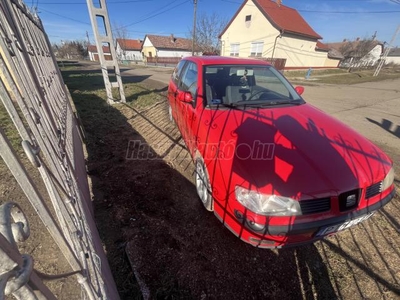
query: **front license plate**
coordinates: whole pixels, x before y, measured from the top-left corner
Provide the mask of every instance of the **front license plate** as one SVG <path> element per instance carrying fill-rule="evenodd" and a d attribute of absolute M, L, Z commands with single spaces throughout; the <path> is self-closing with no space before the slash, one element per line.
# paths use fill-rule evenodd
<path fill-rule="evenodd" d="M 317 232 L 316 236 L 322 236 L 332 234 L 342 230 L 346 229 L 366 220 L 372 216 L 375 212 L 372 212 L 352 220 L 346 221 L 342 223 L 327 226 L 323 227 Z"/>

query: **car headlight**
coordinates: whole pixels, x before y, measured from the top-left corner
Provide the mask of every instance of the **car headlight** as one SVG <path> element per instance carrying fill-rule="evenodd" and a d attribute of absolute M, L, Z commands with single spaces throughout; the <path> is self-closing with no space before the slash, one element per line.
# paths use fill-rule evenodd
<path fill-rule="evenodd" d="M 239 186 L 236 186 L 235 191 L 235 195 L 237 200 L 244 206 L 255 213 L 263 215 L 280 216 L 290 216 L 301 215 L 301 209 L 298 201 L 290 198 L 276 195 L 269 195 L 261 194 L 255 191 L 249 190 Z"/>
<path fill-rule="evenodd" d="M 383 181 L 382 180 L 381 190 L 384 191 L 392 186 L 392 185 L 394 181 L 394 171 L 393 167 L 392 167 L 385 177 Z"/>

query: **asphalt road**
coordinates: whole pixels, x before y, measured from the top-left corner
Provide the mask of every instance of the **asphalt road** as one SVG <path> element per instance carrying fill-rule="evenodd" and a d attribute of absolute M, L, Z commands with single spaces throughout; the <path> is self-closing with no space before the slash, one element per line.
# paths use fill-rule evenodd
<path fill-rule="evenodd" d="M 373 82 L 351 85 L 338 85 L 318 84 L 312 81 L 312 85 L 305 86 L 304 99 L 313 105 L 337 118 L 362 134 L 379 146 L 391 157 L 395 164 L 396 178 L 398 181 L 400 177 L 400 79 L 377 82 Z M 148 82 L 154 84 L 167 85 L 172 72 L 172 68 L 138 67 L 140 68 L 126 69 L 122 72 L 122 76 L 138 76 Z"/>

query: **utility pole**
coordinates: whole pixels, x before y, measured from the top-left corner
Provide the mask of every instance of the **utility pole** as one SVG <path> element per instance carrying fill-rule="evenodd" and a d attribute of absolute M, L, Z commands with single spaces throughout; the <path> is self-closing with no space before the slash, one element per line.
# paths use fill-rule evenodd
<path fill-rule="evenodd" d="M 197 6 L 197 0 L 194 0 L 194 11 L 193 24 L 193 28 L 192 45 L 192 56 L 194 56 L 195 43 L 196 35 L 196 22 Z"/>
<path fill-rule="evenodd" d="M 104 81 L 107 95 L 108 103 L 113 104 L 117 102 L 125 103 L 126 101 L 124 90 L 119 67 L 118 65 L 116 51 L 114 45 L 113 37 L 106 4 L 106 0 L 97 0 L 101 7 L 96 7 L 92 0 L 86 0 L 93 30 L 96 45 Z M 104 56 L 103 46 L 104 49 L 109 48 L 111 55 L 111 60 L 106 60 Z M 115 77 L 116 81 L 111 82 L 109 77 Z M 100 32 L 100 29 L 104 29 L 106 32 Z M 109 76 L 110 72 L 115 76 Z"/>
<path fill-rule="evenodd" d="M 91 45 L 88 31 L 86 31 L 86 34 L 88 45 Z"/>
<path fill-rule="evenodd" d="M 391 49 L 392 48 L 397 36 L 400 31 L 400 25 L 399 25 L 396 30 L 390 42 L 387 46 L 384 53 L 381 58 L 379 63 L 373 75 L 374 77 L 379 75 L 379 73 L 384 64 L 387 57 Z"/>

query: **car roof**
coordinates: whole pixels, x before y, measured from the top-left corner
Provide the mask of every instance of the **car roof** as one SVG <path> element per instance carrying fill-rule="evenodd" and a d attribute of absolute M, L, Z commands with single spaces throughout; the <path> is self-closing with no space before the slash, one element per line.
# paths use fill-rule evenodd
<path fill-rule="evenodd" d="M 188 60 L 199 63 L 203 65 L 219 65 L 223 64 L 224 65 L 234 64 L 261 65 L 271 65 L 271 64 L 263 60 L 254 59 L 250 58 L 225 57 L 223 56 L 188 56 L 190 57 L 185 57 L 182 59 L 187 60 Z"/>

